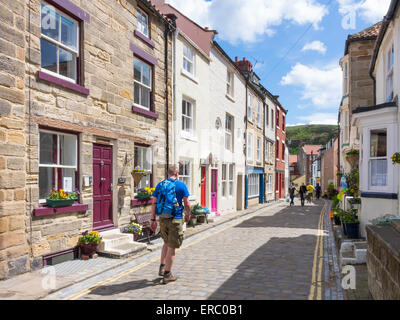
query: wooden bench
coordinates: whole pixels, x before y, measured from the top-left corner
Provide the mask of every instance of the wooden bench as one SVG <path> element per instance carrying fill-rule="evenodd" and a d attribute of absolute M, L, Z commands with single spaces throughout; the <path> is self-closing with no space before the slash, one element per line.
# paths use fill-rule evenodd
<path fill-rule="evenodd" d="M 136 224 L 137 223 L 142 226 L 142 231 L 145 232 L 146 232 L 148 243 L 150 243 L 150 236 L 154 234 L 154 233 L 151 229 L 151 222 L 152 214 L 150 213 L 138 213 L 133 215 L 135 215 Z"/>

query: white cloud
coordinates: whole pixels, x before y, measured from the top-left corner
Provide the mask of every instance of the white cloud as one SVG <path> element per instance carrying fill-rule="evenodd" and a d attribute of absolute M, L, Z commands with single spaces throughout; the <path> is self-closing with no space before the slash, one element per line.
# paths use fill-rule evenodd
<path fill-rule="evenodd" d="M 301 88 L 302 94 L 301 99 L 306 101 L 312 105 L 319 109 L 337 109 L 340 103 L 342 91 L 342 72 L 339 66 L 335 64 L 319 68 L 311 66 L 307 66 L 300 63 L 297 63 L 286 76 L 283 77 L 281 81 L 281 85 L 293 85 Z"/>
<path fill-rule="evenodd" d="M 339 7 L 339 12 L 343 15 L 353 12 L 357 13 L 365 22 L 371 23 L 375 23 L 383 19 L 387 12 L 390 4 L 391 0 L 337 0 Z"/>
<path fill-rule="evenodd" d="M 218 31 L 220 38 L 233 44 L 240 42 L 256 42 L 264 35 L 271 36 L 275 34 L 275 27 L 285 23 L 289 23 L 297 25 L 301 25 L 312 23 L 315 29 L 317 29 L 324 16 L 328 14 L 328 10 L 326 6 L 321 4 L 316 0 L 254 0 L 250 1 L 246 0 L 214 0 L 210 1 L 200 0 L 166 0 L 172 5 L 202 26 L 208 26 Z"/>
<path fill-rule="evenodd" d="M 298 119 L 307 123 L 308 124 L 316 124 L 333 125 L 337 125 L 338 121 L 338 114 L 336 113 L 316 113 L 306 116 L 299 116 Z"/>
<path fill-rule="evenodd" d="M 312 41 L 314 42 L 307 43 L 302 49 L 302 51 L 313 50 L 321 53 L 324 54 L 326 53 L 327 49 L 326 45 L 323 42 L 319 41 Z"/>

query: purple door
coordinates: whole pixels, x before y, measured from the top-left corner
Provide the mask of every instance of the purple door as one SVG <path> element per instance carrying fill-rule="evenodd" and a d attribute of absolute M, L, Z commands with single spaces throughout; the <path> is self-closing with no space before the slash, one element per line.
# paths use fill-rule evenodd
<path fill-rule="evenodd" d="M 213 212 L 217 212 L 217 204 L 218 186 L 218 171 L 214 169 L 212 169 L 211 172 L 211 211 Z"/>
<path fill-rule="evenodd" d="M 112 214 L 112 146 L 107 146 L 94 144 L 93 147 L 93 229 L 103 229 L 113 227 Z"/>

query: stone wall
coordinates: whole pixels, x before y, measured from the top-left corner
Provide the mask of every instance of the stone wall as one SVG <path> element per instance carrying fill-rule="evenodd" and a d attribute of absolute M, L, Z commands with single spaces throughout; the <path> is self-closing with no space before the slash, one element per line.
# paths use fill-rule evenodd
<path fill-rule="evenodd" d="M 83 86 L 89 90 L 89 96 L 37 78 L 41 65 L 40 38 L 40 0 L 32 0 L 28 6 L 27 1 L 19 0 L 13 2 L 6 8 L 0 4 L 0 28 L 5 28 L 0 33 L 0 114 L 0 279 L 42 267 L 43 256 L 76 247 L 80 232 L 91 229 L 93 225 L 93 186 L 83 187 L 83 176 L 93 176 L 93 143 L 113 145 L 113 222 L 116 227 L 122 227 L 131 221 L 134 213 L 144 209 L 130 206 L 134 195 L 133 182 L 130 172 L 134 167 L 134 145 L 139 144 L 153 147 L 153 180 L 155 184 L 165 177 L 166 157 L 166 126 L 168 122 L 171 136 L 171 126 L 168 121 L 171 117 L 172 37 L 168 39 L 169 96 L 166 97 L 165 74 L 165 22 L 149 11 L 151 26 L 151 39 L 154 43 L 154 48 L 135 36 L 137 7 L 142 1 L 110 0 L 103 1 L 75 0 L 70 1 L 90 14 L 90 22 L 83 22 Z M 33 212 L 39 207 L 39 130 L 44 127 L 49 130 L 65 130 L 78 134 L 79 156 L 79 183 L 82 203 L 88 205 L 87 211 L 36 217 Z M 157 59 L 157 63 L 153 69 L 154 111 L 159 117 L 154 119 L 132 111 L 134 90 L 133 71 L 133 53 L 130 49 L 130 43 Z M 118 185 L 119 177 L 126 178 L 126 184 Z M 167 115 L 165 108 L 166 98 L 170 101 Z M 25 23 L 26 16 L 30 23 Z"/>
<path fill-rule="evenodd" d="M 25 233 L 25 227 L 29 219 L 25 217 L 26 181 L 25 167 L 26 163 L 26 148 L 25 123 L 24 119 L 26 95 L 24 78 L 25 74 L 25 55 L 27 51 L 23 32 L 26 22 L 26 8 L 24 0 L 0 2 L 0 279 L 24 272 L 29 269 L 29 248 L 27 244 Z"/>
<path fill-rule="evenodd" d="M 367 232 L 368 246 L 367 256 L 368 276 L 368 283 L 370 292 L 375 300 L 400 300 L 400 232 L 396 231 L 392 226 L 376 226 L 368 225 L 366 228 Z"/>

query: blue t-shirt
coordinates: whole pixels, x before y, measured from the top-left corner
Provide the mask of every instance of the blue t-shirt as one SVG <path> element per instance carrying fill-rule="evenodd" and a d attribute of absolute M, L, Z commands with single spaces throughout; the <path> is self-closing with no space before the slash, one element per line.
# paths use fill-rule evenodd
<path fill-rule="evenodd" d="M 175 187 L 176 197 L 178 202 L 181 207 L 182 205 L 183 198 L 191 196 L 190 195 L 186 185 L 182 182 L 177 180 L 175 183 Z M 157 184 L 155 191 L 154 191 L 152 196 L 156 198 L 158 197 L 160 190 L 160 184 L 161 183 Z M 177 215 L 176 214 L 175 218 L 179 219 L 183 218 L 183 215 L 181 214 Z M 171 178 L 170 178 L 166 180 L 173 182 L 175 181 L 175 180 Z"/>

